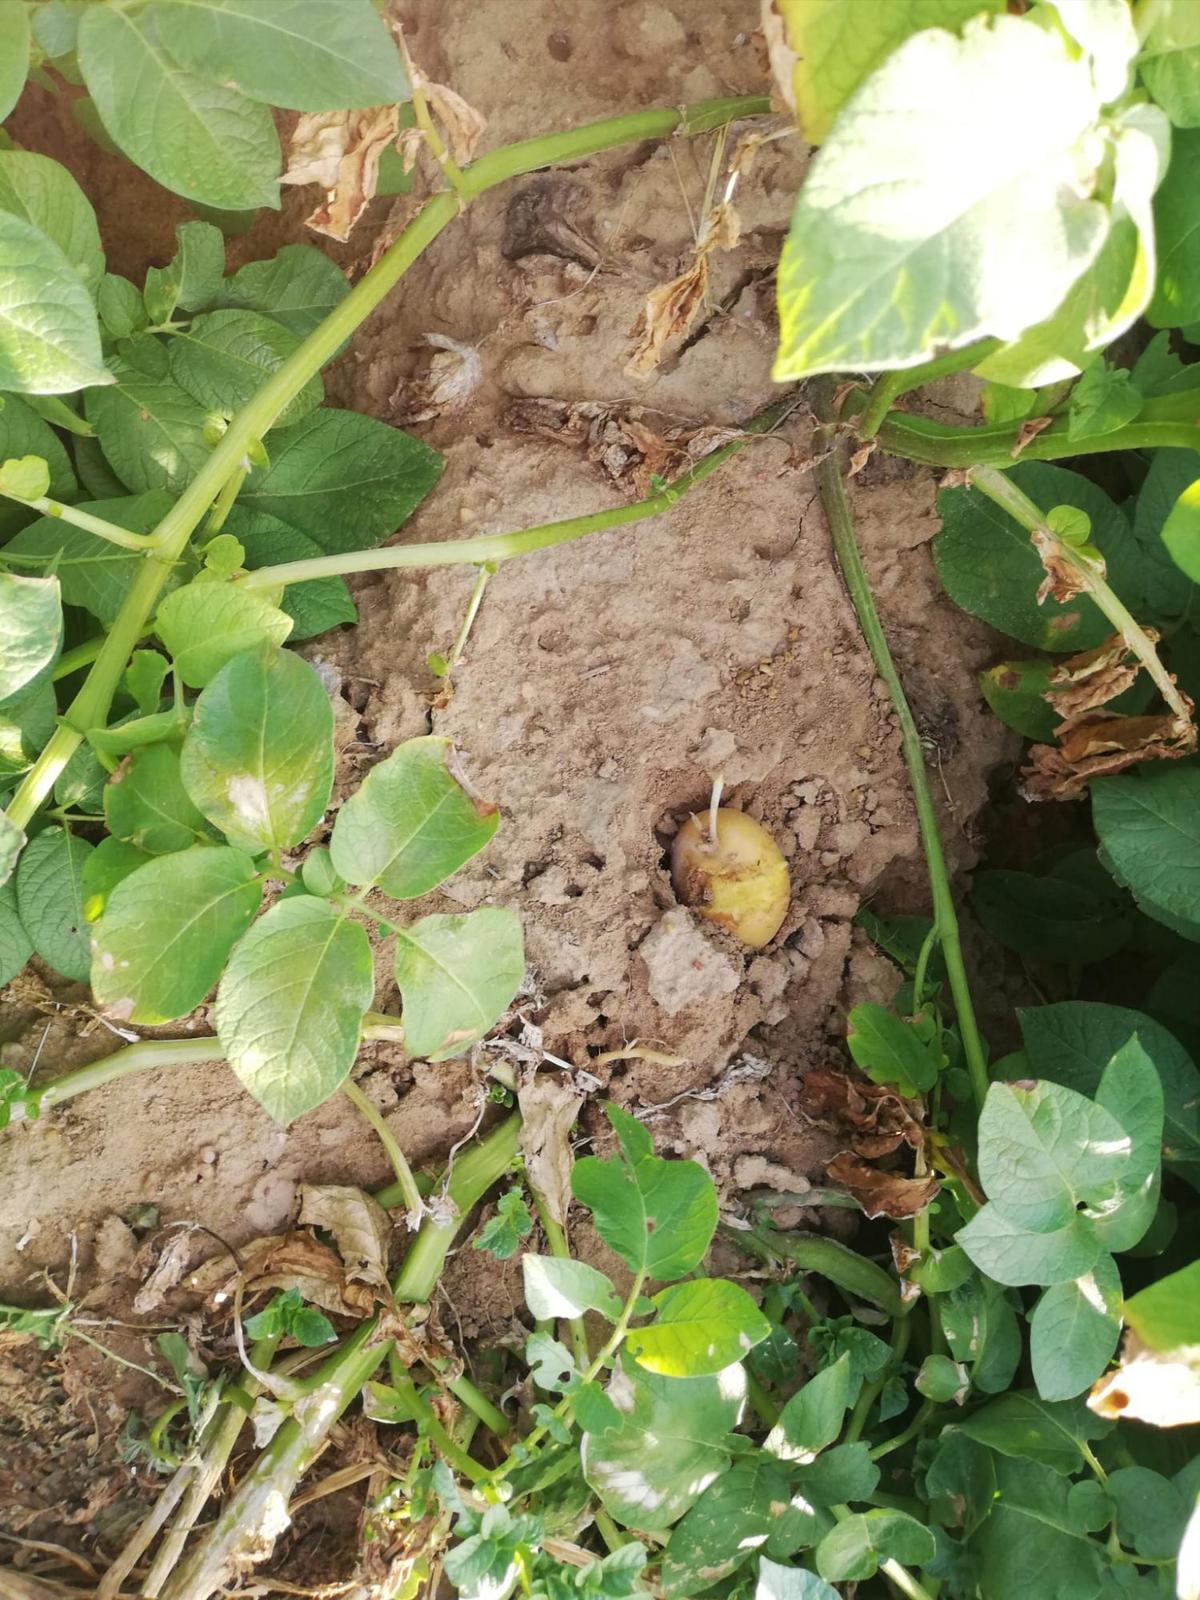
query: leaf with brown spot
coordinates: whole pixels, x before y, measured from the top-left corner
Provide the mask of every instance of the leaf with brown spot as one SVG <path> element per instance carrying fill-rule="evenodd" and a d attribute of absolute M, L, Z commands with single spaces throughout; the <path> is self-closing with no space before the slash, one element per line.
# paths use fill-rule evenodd
<path fill-rule="evenodd" d="M 886 1216 L 895 1219 L 911 1218 L 924 1209 L 938 1193 L 939 1184 L 935 1174 L 912 1178 L 902 1173 L 880 1170 L 850 1152 L 843 1152 L 826 1164 L 826 1174 L 846 1189 L 859 1204 L 868 1218 Z"/>
<path fill-rule="evenodd" d="M 1043 431 L 1052 425 L 1054 419 L 1048 416 L 1024 420 L 1020 425 L 1017 440 L 1009 454 L 1013 460 L 1017 459 L 1032 440 Z"/>
<path fill-rule="evenodd" d="M 299 1189 L 299 1222 L 330 1232 L 345 1268 L 348 1281 L 368 1284 L 390 1294 L 388 1275 L 388 1255 L 392 1226 L 387 1214 L 374 1198 L 360 1189 L 348 1186 L 302 1184 Z"/>
<path fill-rule="evenodd" d="M 289 144 L 288 165 L 279 181 L 291 184 L 319 183 L 327 190 L 325 201 L 306 219 L 308 227 L 344 242 L 376 191 L 380 159 L 384 149 L 396 139 L 399 128 L 399 106 L 391 105 L 368 109 L 304 114 L 299 118 Z"/>
<path fill-rule="evenodd" d="M 1114 634 L 1099 646 L 1056 662 L 1051 669 L 1048 687 L 1042 696 L 1060 716 L 1068 719 L 1106 704 L 1132 686 L 1140 670 L 1140 663 L 1121 636 Z M 1156 630 L 1146 629 L 1150 643 L 1156 643 L 1159 636 Z"/>
<path fill-rule="evenodd" d="M 1161 1428 L 1200 1424 L 1200 1345 L 1185 1345 L 1173 1350 L 1155 1351 L 1146 1346 L 1131 1329 L 1125 1335 L 1118 1369 L 1098 1379 L 1088 1396 L 1088 1407 L 1098 1415 L 1112 1420 L 1135 1419 Z"/>

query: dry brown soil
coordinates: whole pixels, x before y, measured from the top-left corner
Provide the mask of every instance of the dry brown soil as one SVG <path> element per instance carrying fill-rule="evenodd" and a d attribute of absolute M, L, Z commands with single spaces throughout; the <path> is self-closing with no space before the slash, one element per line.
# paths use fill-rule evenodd
<path fill-rule="evenodd" d="M 808 417 L 803 405 L 779 435 L 751 447 L 666 516 L 508 564 L 492 581 L 448 704 L 425 662 L 455 636 L 472 578 L 467 571 L 370 575 L 353 584 L 362 620 L 311 647 L 336 685 L 342 794 L 400 740 L 430 730 L 454 736 L 504 820 L 493 846 L 425 907 L 503 903 L 522 915 L 530 960 L 527 1014 L 552 1056 L 594 1072 L 606 1092 L 650 1118 L 663 1150 L 706 1161 L 732 1204 L 740 1187 L 816 1175 L 831 1147 L 806 1121 L 804 1072 L 841 1056 L 845 1009 L 860 998 L 889 997 L 896 975 L 851 926 L 863 901 L 919 910 L 923 875 L 895 725 L 839 579 L 809 473 Z M 802 165 L 793 139 L 766 148 L 737 196 L 743 242 L 715 262 L 712 312 L 649 382 L 624 372 L 644 294 L 685 266 L 713 148 L 708 140 L 636 146 L 487 194 L 433 246 L 357 337 L 328 379 L 332 399 L 394 422 L 434 409 L 411 428 L 446 453 L 445 478 L 403 535 L 416 541 L 516 528 L 638 498 L 656 464 L 635 447 L 650 434 L 736 426 L 772 399 L 772 271 Z M 64 1288 L 73 1251 L 77 1284 L 105 1314 L 121 1315 L 154 1253 L 119 1219 L 150 1202 L 164 1224 L 191 1218 L 236 1243 L 287 1224 L 298 1180 L 381 1184 L 388 1173 L 380 1146 L 342 1098 L 281 1130 L 218 1064 L 145 1074 L 81 1098 L 47 1120 L 0 1134 L 0 1287 L 5 1298 L 46 1304 L 45 1272 Z M 419 60 L 488 116 L 484 147 L 619 111 L 763 88 L 752 0 L 409 0 L 399 5 Z M 869 461 L 852 495 L 868 567 L 927 742 L 951 863 L 969 865 L 988 772 L 1006 753 L 997 723 L 983 715 L 973 675 L 993 654 L 990 636 L 942 597 L 929 557 L 934 485 L 929 472 Z M 77 1343 L 56 1358 L 22 1345 L 0 1383 L 0 1529 L 102 1553 L 152 1482 L 116 1464 L 115 1439 L 134 1400 L 158 1406 L 140 1379 Z M 731 799 L 767 824 L 789 859 L 795 895 L 780 936 L 754 956 L 676 908 L 662 855 L 675 820 L 704 802 L 718 773 Z M 31 88 L 17 124 L 30 144 L 67 158 L 98 208 L 113 267 L 133 273 L 167 258 L 181 207 L 155 185 L 82 142 L 49 95 Z M 412 1064 L 393 1046 L 367 1047 L 358 1075 L 414 1163 L 435 1162 L 477 1121 L 479 1063 Z M 3 1061 L 48 1078 L 119 1042 L 71 1003 L 87 996 L 18 981 L 0 999 Z M 518 1276 L 464 1250 L 447 1273 L 445 1322 L 466 1336 L 504 1334 L 520 1308 Z M 482 370 L 469 397 L 442 410 L 426 405 L 430 333 L 472 346 Z M 303 235 L 304 195 L 230 245 L 231 264 Z M 360 266 L 395 208 L 377 201 L 339 259 Z M 675 1065 L 593 1060 L 636 1039 L 682 1059 Z M 137 1362 L 152 1359 L 146 1333 L 110 1328 L 107 1340 Z"/>

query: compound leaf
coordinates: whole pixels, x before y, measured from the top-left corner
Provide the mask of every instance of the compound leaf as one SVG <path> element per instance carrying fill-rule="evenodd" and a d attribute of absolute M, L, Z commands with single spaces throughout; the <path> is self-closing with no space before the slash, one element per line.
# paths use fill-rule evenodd
<path fill-rule="evenodd" d="M 0 572 L 0 703 L 8 700 L 32 683 L 58 656 L 63 634 L 62 602 L 59 582 L 56 577 L 38 578 Z"/>
<path fill-rule="evenodd" d="M 15 106 L 24 86 L 29 66 L 31 37 L 29 9 L 19 0 L 0 0 L 0 120 L 6 118 Z"/>
<path fill-rule="evenodd" d="M 711 1484 L 673 1529 L 663 1558 L 662 1579 L 663 1595 L 685 1597 L 705 1591 L 745 1563 L 767 1541 L 780 1510 L 789 1498 L 788 1482 L 777 1460 L 757 1451 L 753 1455 L 738 1461 Z"/>
<path fill-rule="evenodd" d="M 182 851 L 205 839 L 204 816 L 191 801 L 181 778 L 179 753 L 169 745 L 161 742 L 139 750 L 115 772 L 104 790 L 104 813 L 111 835 L 151 855 L 164 855 Z"/>
<path fill-rule="evenodd" d="M 154 628 L 169 653 L 182 680 L 190 687 L 202 688 L 208 685 L 231 659 L 260 645 L 281 645 L 291 631 L 291 619 L 258 593 L 231 584 L 195 582 L 173 592 L 160 604 Z"/>
<path fill-rule="evenodd" d="M 9 212 L 0 211 L 0 389 L 37 394 L 62 394 L 86 387 L 111 384 L 113 378 L 103 365 L 99 324 L 89 291 L 60 247 L 38 227 Z"/>
<path fill-rule="evenodd" d="M 667 1287 L 653 1298 L 657 1316 L 651 1324 L 630 1330 L 624 1344 L 641 1367 L 665 1376 L 695 1376 L 716 1373 L 740 1359 L 769 1335 L 771 1325 L 748 1293 L 739 1286 L 724 1280 L 706 1278 Z"/>
<path fill-rule="evenodd" d="M 996 1462 L 997 1493 L 994 1507 L 971 1542 L 981 1561 L 980 1600 L 1010 1600 L 1014 1594 L 1048 1594 L 1059 1600 L 1095 1600 L 1101 1591 L 1102 1552 L 1081 1533 L 1068 1505 L 1069 1486 L 1060 1476 L 1033 1460 L 999 1458 Z"/>
<path fill-rule="evenodd" d="M 333 715 L 328 694 L 314 668 L 296 653 L 266 646 L 234 656 L 214 676 L 198 698 L 182 754 L 182 783 L 194 803 L 233 843 L 253 851 L 282 851 L 299 843 L 319 821 L 330 798 L 333 775 Z"/>
<path fill-rule="evenodd" d="M 265 313 L 302 340 L 350 293 L 350 286 L 335 262 L 321 251 L 304 244 L 290 244 L 282 247 L 272 259 L 247 263 L 225 282 L 221 295 L 222 304 Z"/>
<path fill-rule="evenodd" d="M 437 914 L 422 918 L 397 935 L 395 976 L 403 1001 L 402 1013 L 406 1048 L 411 1056 L 437 1061 L 459 1055 L 484 1036 L 508 1007 L 524 977 L 524 953 L 520 919 L 508 909 L 486 906 L 465 914 Z"/>
<path fill-rule="evenodd" d="M 816 1551 L 818 1574 L 831 1581 L 861 1580 L 872 1577 L 884 1560 L 894 1559 L 908 1565 L 921 1566 L 933 1559 L 937 1547 L 932 1532 L 907 1513 L 886 1509 L 874 1509 L 865 1513 L 856 1513 L 841 1521 L 823 1538 Z"/>
<path fill-rule="evenodd" d="M 107 626 L 114 620 L 144 559 L 139 553 L 118 548 L 106 540 L 54 517 L 42 517 L 15 535 L 6 548 L 13 554 L 55 558 L 55 568 L 65 604 L 81 607 Z M 79 508 L 134 532 L 146 533 L 155 528 L 174 502 L 164 490 L 148 494 L 83 502 Z M 166 589 L 177 587 L 180 581 L 173 571 L 166 579 Z M 11 405 L 10 400 L 0 414 L 0 427 Z"/>
<path fill-rule="evenodd" d="M 36 953 L 59 974 L 79 982 L 87 981 L 90 962 L 89 938 L 83 908 L 81 872 L 94 847 L 60 827 L 51 827 L 36 835 L 25 847 L 16 869 L 16 899 L 21 922 Z"/>
<path fill-rule="evenodd" d="M 263 893 L 250 857 L 233 847 L 197 847 L 155 859 L 117 882 L 93 931 L 91 983 L 97 1002 L 122 1019 L 151 1025 L 176 1020 L 200 1004 L 219 977 L 231 949 L 253 920 Z"/>
<path fill-rule="evenodd" d="M 1035 1306 L 1030 1319 L 1030 1353 L 1035 1382 L 1041 1399 L 1052 1401 L 1067 1400 L 1082 1393 L 1102 1374 L 1115 1350 L 1120 1334 L 1121 1281 L 1112 1255 L 1101 1254 L 1091 1272 L 1081 1278 L 1046 1289 Z"/>
<path fill-rule="evenodd" d="M 245 310 L 217 310 L 194 318 L 188 328 L 173 335 L 169 345 L 170 373 L 176 384 L 208 412 L 231 417 L 247 403 L 268 377 L 278 370 L 300 343 L 290 330 L 261 313 Z M 324 392 L 320 377 L 315 373 L 279 415 L 277 426 L 298 421 L 322 403 Z"/>
<path fill-rule="evenodd" d="M 608 1277 L 585 1262 L 526 1253 L 522 1261 L 525 1301 L 536 1321 L 576 1317 L 591 1309 L 598 1312 L 614 1321 L 621 1311 L 621 1300 Z"/>
<path fill-rule="evenodd" d="M 104 257 L 95 212 L 76 180 L 61 163 L 39 154 L 21 150 L 1 150 L 0 155 L 0 209 L 35 226 L 57 245 L 87 287 L 95 289 L 104 271 Z"/>
<path fill-rule="evenodd" d="M 364 1015 L 371 1005 L 374 989 L 373 959 L 366 931 L 326 902 L 308 895 L 276 902 L 235 949 L 217 995 L 216 1023 L 223 1050 L 242 1084 L 275 1120 L 285 1125 L 328 1098 L 348 1076 L 358 1050 Z"/>
<path fill-rule="evenodd" d="M 85 404 L 88 422 L 94 427 L 106 460 L 121 481 L 135 494 L 164 489 L 177 494 L 206 462 L 210 453 L 203 435 L 205 416 L 203 407 L 170 377 L 168 353 L 152 334 L 141 334 L 121 344 L 120 351 L 110 362 L 115 382 L 108 389 L 89 391 Z"/>

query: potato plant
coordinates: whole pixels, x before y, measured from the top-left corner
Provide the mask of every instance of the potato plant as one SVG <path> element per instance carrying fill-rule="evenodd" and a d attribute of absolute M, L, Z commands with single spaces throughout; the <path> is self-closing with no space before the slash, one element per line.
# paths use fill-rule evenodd
<path fill-rule="evenodd" d="M 907 1600 L 1195 1600 L 1200 1593 L 1200 1278 L 1190 1241 L 1200 1180 L 1200 1084 L 1194 948 L 1200 937 L 1200 780 L 1192 702 L 1200 687 L 1200 267 L 1194 173 L 1200 130 L 1200 28 L 1195 0 L 767 0 L 763 18 L 781 94 L 816 147 L 779 262 L 779 382 L 797 384 L 819 420 L 814 470 L 841 573 L 896 712 L 929 872 L 931 917 L 859 916 L 902 975 L 893 1003 L 854 1006 L 845 1047 L 858 1075 L 810 1073 L 809 1091 L 863 1106 L 875 1140 L 840 1153 L 806 1201 L 861 1211 L 857 1244 L 777 1225 L 769 1195 L 726 1214 L 699 1163 L 659 1158 L 641 1121 L 614 1105 L 598 1152 L 571 1160 L 559 1129 L 559 1175 L 609 1251 L 611 1274 L 572 1254 L 566 1196 L 517 1156 L 529 1088 L 498 1067 L 499 1097 L 519 1105 L 459 1158 L 429 1205 L 394 1147 L 397 1184 L 380 1198 L 425 1220 L 373 1316 L 336 1329 L 286 1295 L 240 1318 L 251 1353 L 187 1411 L 191 1430 L 163 1499 L 101 1582 L 108 1600 L 151 1548 L 146 1595 L 205 1600 L 271 1547 L 299 1483 L 352 1402 L 394 1436 L 395 1479 L 363 1508 L 364 1539 L 387 1554 L 387 1594 L 432 1593 L 442 1575 L 468 1600 L 597 1595 L 821 1600 L 900 1593 Z M 498 816 L 468 789 L 444 740 L 410 740 L 380 762 L 315 843 L 332 791 L 332 714 L 318 673 L 287 645 L 354 617 L 344 575 L 372 568 L 504 561 L 664 510 L 779 418 L 774 410 L 641 503 L 510 534 L 378 549 L 437 482 L 438 457 L 394 428 L 323 406 L 319 370 L 462 207 L 496 182 L 629 141 L 692 134 L 768 115 L 765 98 L 633 114 L 496 150 L 461 168 L 449 159 L 413 79 L 413 117 L 437 162 L 434 192 L 353 292 L 321 253 L 296 245 L 227 277 L 217 228 L 185 223 L 175 260 L 138 287 L 106 273 L 89 205 L 66 171 L 31 151 L 0 150 L 0 488 L 7 505 L 0 565 L 0 755 L 9 793 L 1 830 L 0 966 L 9 978 L 31 953 L 91 989 L 121 1026 L 175 1021 L 216 991 L 216 1040 L 144 1041 L 56 1083 L 5 1082 L 9 1115 L 26 1118 L 125 1071 L 221 1055 L 281 1122 L 345 1088 L 361 1036 L 382 1029 L 431 1060 L 466 1050 L 495 1025 L 523 977 L 519 928 L 503 907 L 400 924 L 378 904 L 420 897 L 488 844 Z M 108 137 L 161 180 L 209 206 L 272 203 L 264 107 L 357 106 L 407 93 L 370 6 L 298 0 L 120 0 L 110 7 L 0 0 L 8 105 L 34 49 L 86 84 Z M 1020 1049 L 1000 1053 L 981 1031 L 950 881 L 923 747 L 860 560 L 847 481 L 878 450 L 943 469 L 934 560 L 950 597 L 1014 642 L 979 689 L 1029 748 L 1024 789 L 1041 803 L 1089 799 L 1094 832 L 1017 869 L 978 872 L 970 903 L 983 933 L 1025 962 L 1046 1002 L 1019 1012 Z M 471 1209 L 503 1179 L 506 1188 L 475 1247 L 521 1261 L 529 1339 L 479 1385 L 430 1337 L 420 1311 Z M 752 828 L 714 873 L 699 817 L 676 854 L 679 894 L 757 948 L 779 928 L 782 862 Z M 116 45 L 165 78 L 161 105 L 219 108 L 221 159 L 198 183 L 172 136 L 146 135 Z M 912 400 L 922 385 L 968 371 L 982 381 L 982 425 L 933 421 Z M 375 1014 L 369 922 L 394 937 L 400 1018 Z M 260 1453 L 212 1505 L 250 1410 Z M 9 1312 L 7 1326 L 69 1338 L 70 1314 Z M 716 1233 L 744 1270 L 703 1271 Z M 29 314 L 32 282 L 50 287 L 54 316 Z M 283 1344 L 319 1349 L 302 1380 Z M 744 867 L 766 880 L 723 902 Z"/>

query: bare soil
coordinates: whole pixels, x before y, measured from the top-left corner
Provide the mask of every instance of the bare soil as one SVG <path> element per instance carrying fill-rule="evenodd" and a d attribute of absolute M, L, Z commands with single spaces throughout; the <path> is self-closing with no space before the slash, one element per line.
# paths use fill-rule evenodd
<path fill-rule="evenodd" d="M 496 901 L 520 912 L 528 943 L 530 996 L 522 1009 L 552 1056 L 595 1074 L 604 1093 L 648 1117 L 663 1150 L 707 1162 L 731 1205 L 741 1187 L 817 1176 L 833 1147 L 805 1116 L 805 1071 L 841 1057 L 845 1009 L 860 998 L 889 998 L 896 974 L 851 925 L 863 902 L 919 910 L 924 876 L 895 725 L 836 570 L 811 478 L 808 414 L 802 405 L 780 433 L 751 447 L 666 516 L 507 564 L 492 581 L 450 696 L 425 664 L 456 635 L 472 578 L 466 571 L 369 575 L 353 585 L 361 622 L 310 647 L 336 685 L 342 794 L 400 740 L 430 730 L 455 737 L 480 788 L 503 808 L 495 844 L 417 912 Z M 696 429 L 734 428 L 772 399 L 772 271 L 801 169 L 792 140 L 766 147 L 737 197 L 743 240 L 715 262 L 712 311 L 648 382 L 624 372 L 644 295 L 687 263 L 713 142 L 640 145 L 488 194 L 440 238 L 358 336 L 327 383 L 334 402 L 407 425 L 446 454 L 445 478 L 403 534 L 413 541 L 517 528 L 640 498 L 652 472 L 677 468 Z M 91 1298 L 97 1314 L 125 1318 L 156 1247 L 119 1220 L 151 1203 L 163 1225 L 194 1220 L 234 1244 L 287 1226 L 298 1180 L 380 1185 L 389 1173 L 376 1139 L 340 1097 L 285 1130 L 273 1124 L 219 1063 L 147 1074 L 82 1097 L 43 1121 L 0 1134 L 0 1296 L 48 1304 L 45 1274 Z M 413 0 L 398 6 L 419 60 L 488 116 L 485 147 L 635 107 L 762 90 L 755 3 L 738 0 Z M 952 865 L 969 866 L 988 773 L 1007 753 L 1002 729 L 982 712 L 974 674 L 994 656 L 992 637 L 943 598 L 929 556 L 935 482 L 928 471 L 870 460 L 853 486 L 866 563 L 927 740 Z M 153 1480 L 120 1464 L 116 1447 L 130 1404 L 158 1405 L 144 1380 L 78 1343 L 54 1357 L 22 1343 L 0 1381 L 0 1531 L 62 1542 L 102 1560 Z M 719 773 L 728 798 L 765 822 L 790 861 L 794 895 L 785 925 L 765 952 L 750 954 L 674 905 L 663 849 L 680 817 L 705 803 Z M 50 96 L 31 88 L 18 127 L 31 145 L 67 159 L 97 207 L 114 268 L 132 274 L 168 258 L 181 207 L 148 180 L 88 145 Z M 414 1163 L 436 1163 L 481 1115 L 481 1062 L 411 1063 L 394 1046 L 366 1047 L 357 1075 Z M 83 1008 L 85 991 L 46 988 L 24 977 L 0 996 L 2 1061 L 49 1078 L 120 1043 Z M 520 1308 L 518 1276 L 465 1249 L 450 1264 L 441 1316 L 467 1339 L 509 1333 Z M 478 354 L 478 383 L 449 404 L 430 399 L 428 334 L 450 337 Z M 231 264 L 303 236 L 304 194 L 230 246 Z M 377 201 L 339 260 L 360 267 L 404 205 Z M 149 1333 L 113 1327 L 103 1337 L 130 1360 L 153 1364 Z M 680 1060 L 676 1065 L 594 1059 L 637 1040 Z M 345 1519 L 333 1496 L 297 1524 L 303 1541 Z"/>

